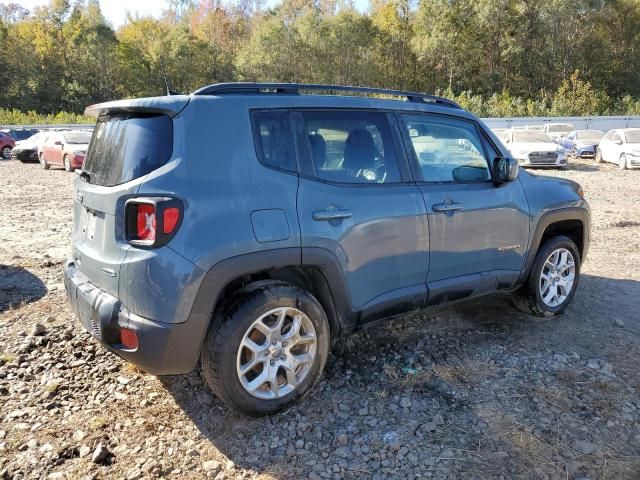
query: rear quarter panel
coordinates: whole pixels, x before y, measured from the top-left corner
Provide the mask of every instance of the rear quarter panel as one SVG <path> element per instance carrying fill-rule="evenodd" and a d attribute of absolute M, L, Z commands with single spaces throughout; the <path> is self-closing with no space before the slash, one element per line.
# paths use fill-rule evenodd
<path fill-rule="evenodd" d="M 182 224 L 177 234 L 170 242 L 169 247 L 205 271 L 224 259 L 251 252 L 300 246 L 300 232 L 296 211 L 297 175 L 265 167 L 258 160 L 255 152 L 249 112 L 250 106 L 241 98 L 228 99 L 196 96 L 174 120 L 174 156 L 171 164 L 148 175 L 138 194 L 171 193 L 183 200 L 185 206 Z M 276 209 L 284 212 L 289 232 L 288 238 L 280 234 L 275 241 L 258 241 L 252 225 L 251 213 L 267 209 Z M 164 175 L 165 168 L 174 168 L 171 175 Z"/>

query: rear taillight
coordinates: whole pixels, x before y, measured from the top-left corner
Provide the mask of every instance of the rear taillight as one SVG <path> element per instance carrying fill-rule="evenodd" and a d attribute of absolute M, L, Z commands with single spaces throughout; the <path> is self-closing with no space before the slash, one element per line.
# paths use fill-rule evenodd
<path fill-rule="evenodd" d="M 155 205 L 143 204 L 138 204 L 136 211 L 137 225 L 136 232 L 136 240 L 155 241 L 156 235 L 156 218 Z"/>
<path fill-rule="evenodd" d="M 182 201 L 169 197 L 145 197 L 143 198 L 134 198 L 127 201 L 125 205 L 126 239 L 133 245 L 152 248 L 165 245 L 174 236 L 180 225 L 182 214 Z"/>

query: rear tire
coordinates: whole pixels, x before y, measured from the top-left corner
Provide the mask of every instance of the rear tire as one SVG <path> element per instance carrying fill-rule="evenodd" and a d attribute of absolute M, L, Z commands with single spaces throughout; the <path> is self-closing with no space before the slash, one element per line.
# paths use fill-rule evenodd
<path fill-rule="evenodd" d="M 580 254 L 574 242 L 566 236 L 558 236 L 550 239 L 544 243 L 537 253 L 526 282 L 514 294 L 514 303 L 517 308 L 525 312 L 540 317 L 550 317 L 562 313 L 571 302 L 578 286 L 580 274 Z M 557 253 L 557 261 L 552 261 Z"/>
<path fill-rule="evenodd" d="M 40 153 L 39 156 L 39 160 L 41 165 L 43 169 L 47 170 L 51 167 L 50 166 L 47 162 L 44 156 L 44 153 Z"/>
<path fill-rule="evenodd" d="M 285 283 L 273 282 L 239 295 L 210 327 L 202 349 L 202 374 L 209 387 L 218 398 L 231 407 L 247 415 L 254 416 L 272 414 L 285 409 L 300 401 L 317 383 L 325 366 L 329 349 L 329 324 L 322 306 L 311 294 L 297 287 Z"/>
<path fill-rule="evenodd" d="M 68 172 L 73 172 L 75 169 L 71 166 L 71 162 L 69 156 L 67 155 L 65 155 L 63 161 L 65 170 Z"/>

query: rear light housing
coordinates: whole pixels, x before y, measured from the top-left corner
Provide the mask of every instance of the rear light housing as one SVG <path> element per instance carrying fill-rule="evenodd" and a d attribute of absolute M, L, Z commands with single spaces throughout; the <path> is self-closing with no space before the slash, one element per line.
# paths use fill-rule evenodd
<path fill-rule="evenodd" d="M 125 204 L 125 235 L 128 242 L 136 247 L 156 248 L 166 245 L 179 229 L 183 215 L 183 205 L 181 201 L 172 197 L 136 197 L 128 200 Z"/>

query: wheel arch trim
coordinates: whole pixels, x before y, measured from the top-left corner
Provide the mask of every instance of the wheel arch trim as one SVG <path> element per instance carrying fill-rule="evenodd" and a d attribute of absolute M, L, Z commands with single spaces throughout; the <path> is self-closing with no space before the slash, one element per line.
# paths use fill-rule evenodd
<path fill-rule="evenodd" d="M 582 263 L 588 252 L 590 237 L 590 215 L 588 209 L 580 207 L 568 207 L 549 211 L 543 214 L 538 221 L 533 232 L 523 270 L 518 282 L 518 284 L 524 283 L 529 274 L 541 245 L 542 239 L 548 227 L 556 223 L 573 220 L 578 221 L 582 224 L 582 248 L 580 252 Z"/>

